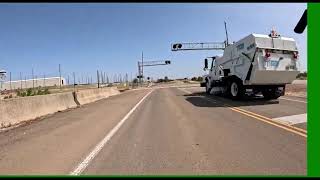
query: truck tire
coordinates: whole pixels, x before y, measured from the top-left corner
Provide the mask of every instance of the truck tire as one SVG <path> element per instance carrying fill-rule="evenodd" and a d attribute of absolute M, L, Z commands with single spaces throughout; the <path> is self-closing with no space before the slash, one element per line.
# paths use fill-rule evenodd
<path fill-rule="evenodd" d="M 264 97 L 264 99 L 269 100 L 273 99 L 277 99 L 282 95 L 279 93 L 277 93 L 276 89 L 272 88 L 274 89 L 267 89 L 263 91 L 262 92 L 262 93 Z"/>
<path fill-rule="evenodd" d="M 228 85 L 228 89 L 227 91 L 228 95 L 231 99 L 238 100 L 242 98 L 244 94 L 244 89 L 242 84 L 240 80 L 232 80 L 230 81 L 229 81 Z"/>
<path fill-rule="evenodd" d="M 208 81 L 206 81 L 206 87 L 205 85 L 206 89 L 206 93 L 209 94 L 210 94 L 212 88 L 210 86 Z"/>

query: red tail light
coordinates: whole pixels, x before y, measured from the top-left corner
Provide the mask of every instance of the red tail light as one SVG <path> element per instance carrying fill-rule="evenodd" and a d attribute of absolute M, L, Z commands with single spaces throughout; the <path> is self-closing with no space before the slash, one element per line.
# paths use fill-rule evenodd
<path fill-rule="evenodd" d="M 271 55 L 269 51 L 267 50 L 265 50 L 265 59 L 268 60 L 269 60 L 269 59 Z"/>
<path fill-rule="evenodd" d="M 296 61 L 298 58 L 298 52 L 293 52 L 293 56 Z"/>

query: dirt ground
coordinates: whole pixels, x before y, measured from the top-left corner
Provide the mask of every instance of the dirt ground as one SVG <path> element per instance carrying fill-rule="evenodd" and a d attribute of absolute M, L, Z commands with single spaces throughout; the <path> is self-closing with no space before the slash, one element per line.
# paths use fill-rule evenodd
<path fill-rule="evenodd" d="M 290 84 L 286 85 L 286 95 L 299 96 L 301 96 L 306 97 L 307 95 L 307 84 Z"/>

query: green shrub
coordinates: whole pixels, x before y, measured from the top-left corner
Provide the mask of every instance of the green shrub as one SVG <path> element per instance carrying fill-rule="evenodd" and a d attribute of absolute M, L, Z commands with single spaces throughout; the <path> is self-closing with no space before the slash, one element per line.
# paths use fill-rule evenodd
<path fill-rule="evenodd" d="M 26 95 L 28 96 L 32 96 L 33 94 L 33 90 L 34 89 L 31 88 L 27 89 Z"/>
<path fill-rule="evenodd" d="M 307 79 L 307 72 L 302 72 L 304 73 L 299 73 L 296 78 L 298 79 L 305 80 Z"/>
<path fill-rule="evenodd" d="M 49 90 L 48 88 L 44 88 L 38 87 L 40 88 L 34 89 L 30 88 L 26 90 L 18 90 L 17 92 L 17 96 L 23 97 L 28 96 L 43 95 L 50 94 Z M 7 98 L 9 98 L 8 96 Z"/>
<path fill-rule="evenodd" d="M 22 91 L 21 90 L 17 90 L 17 96 L 21 96 Z"/>
<path fill-rule="evenodd" d="M 49 89 L 47 88 L 44 89 L 44 94 L 50 94 Z"/>

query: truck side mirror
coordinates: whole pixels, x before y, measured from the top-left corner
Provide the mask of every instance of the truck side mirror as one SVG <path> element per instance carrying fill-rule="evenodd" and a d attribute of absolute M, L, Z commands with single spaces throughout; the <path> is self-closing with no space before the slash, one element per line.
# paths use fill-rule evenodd
<path fill-rule="evenodd" d="M 204 69 L 208 69 L 208 61 L 209 60 L 205 59 L 205 65 Z"/>

